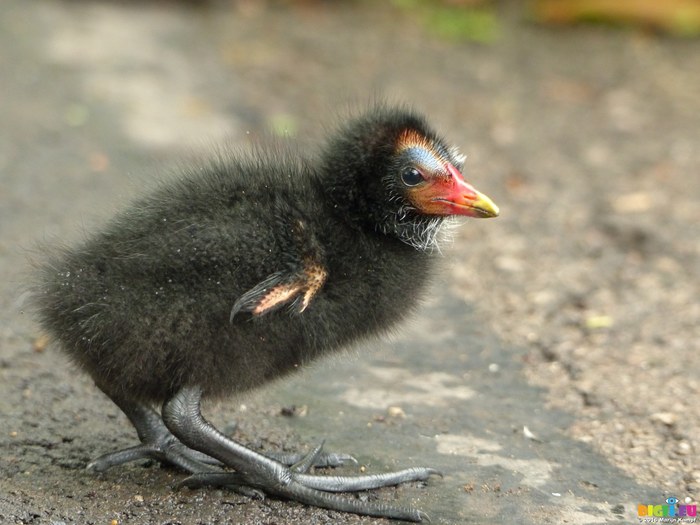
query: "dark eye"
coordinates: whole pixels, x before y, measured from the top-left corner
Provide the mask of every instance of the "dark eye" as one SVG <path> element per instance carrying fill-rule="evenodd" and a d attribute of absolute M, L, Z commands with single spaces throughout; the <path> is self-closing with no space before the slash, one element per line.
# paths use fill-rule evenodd
<path fill-rule="evenodd" d="M 425 180 L 421 172 L 417 169 L 413 167 L 408 167 L 403 170 L 401 174 L 401 178 L 404 184 L 408 186 L 414 186 L 419 184 Z"/>

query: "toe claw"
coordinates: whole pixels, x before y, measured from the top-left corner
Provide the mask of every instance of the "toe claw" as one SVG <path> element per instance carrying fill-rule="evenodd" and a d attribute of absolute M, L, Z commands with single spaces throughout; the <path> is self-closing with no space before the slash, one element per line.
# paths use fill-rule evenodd
<path fill-rule="evenodd" d="M 240 494 L 249 498 L 258 500 L 263 501 L 267 498 L 264 492 L 260 490 L 255 488 L 242 485 L 236 485 L 231 487 L 231 489 Z"/>
<path fill-rule="evenodd" d="M 107 470 L 104 465 L 103 466 L 99 460 L 93 460 L 87 464 L 85 468 L 87 472 L 91 473 L 92 474 L 98 474 L 103 472 Z"/>
<path fill-rule="evenodd" d="M 184 488 L 192 489 L 196 489 L 201 488 L 207 484 L 198 479 L 194 476 L 189 476 L 175 484 L 174 488 L 177 490 Z"/>
<path fill-rule="evenodd" d="M 305 473 L 309 471 L 312 466 L 316 465 L 318 459 L 322 452 L 324 444 L 324 440 L 320 444 L 315 447 L 304 456 L 296 463 L 290 467 L 293 472 Z"/>
<path fill-rule="evenodd" d="M 177 484 L 176 488 L 186 487 L 192 489 L 200 488 L 206 486 L 212 486 L 223 487 L 227 486 L 236 487 L 242 484 L 240 476 L 236 472 L 214 471 L 207 471 L 192 474 Z"/>
<path fill-rule="evenodd" d="M 436 469 L 428 467 L 424 468 L 428 474 L 428 476 L 433 475 L 437 476 L 441 478 L 444 478 L 444 473 Z"/>
<path fill-rule="evenodd" d="M 358 460 L 354 457 L 348 454 L 340 453 L 327 453 L 323 458 L 325 462 L 324 466 L 331 467 L 337 467 L 345 465 L 347 463 L 359 464 Z"/>

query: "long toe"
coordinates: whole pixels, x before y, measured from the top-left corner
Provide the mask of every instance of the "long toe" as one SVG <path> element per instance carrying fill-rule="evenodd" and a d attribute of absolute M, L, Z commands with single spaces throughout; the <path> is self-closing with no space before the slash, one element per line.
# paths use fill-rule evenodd
<path fill-rule="evenodd" d="M 351 455 L 342 453 L 322 452 L 315 457 L 310 467 L 325 468 L 329 468 L 338 467 L 349 464 L 358 464 L 358 461 Z M 264 455 L 281 463 L 288 466 L 294 466 L 304 461 L 307 456 L 306 454 L 298 453 L 276 452 L 269 452 L 265 451 Z"/>
<path fill-rule="evenodd" d="M 425 513 L 417 509 L 409 507 L 396 506 L 377 501 L 365 501 L 358 499 L 347 498 L 334 494 L 310 488 L 295 481 L 277 491 L 277 495 L 306 504 L 343 512 L 349 512 L 362 515 L 385 518 L 396 519 L 421 523 L 424 519 L 430 521 Z"/>
<path fill-rule="evenodd" d="M 200 452 L 190 449 L 170 435 L 169 439 L 153 443 L 145 443 L 105 454 L 90 462 L 86 467 L 88 471 L 96 473 L 104 472 L 112 467 L 139 460 L 153 460 L 176 467 L 189 473 L 194 473 L 218 471 L 217 465 L 222 465 L 219 461 Z"/>
<path fill-rule="evenodd" d="M 413 481 L 425 481 L 432 475 L 441 475 L 441 473 L 435 469 L 426 467 L 417 467 L 394 472 L 357 476 L 319 476 L 303 474 L 295 474 L 295 480 L 307 487 L 329 492 L 348 492 L 374 489 L 380 487 L 391 486 Z"/>
<path fill-rule="evenodd" d="M 134 461 L 148 459 L 156 459 L 154 456 L 155 452 L 152 447 L 142 444 L 102 455 L 89 463 L 86 468 L 89 472 L 100 473 L 105 471 L 112 467 Z"/>
<path fill-rule="evenodd" d="M 265 495 L 263 491 L 245 484 L 244 478 L 239 474 L 235 472 L 204 472 L 194 474 L 188 477 L 177 485 L 177 488 L 187 487 L 192 489 L 201 488 L 206 486 L 223 487 L 233 490 L 243 495 L 256 499 L 265 499 Z"/>

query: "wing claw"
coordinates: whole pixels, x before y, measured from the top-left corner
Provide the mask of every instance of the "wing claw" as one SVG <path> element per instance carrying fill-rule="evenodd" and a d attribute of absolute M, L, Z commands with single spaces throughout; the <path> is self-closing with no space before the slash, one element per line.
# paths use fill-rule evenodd
<path fill-rule="evenodd" d="M 314 298 L 325 282 L 327 277 L 327 271 L 319 264 L 313 261 L 307 260 L 302 271 L 294 275 L 278 273 L 272 275 L 242 295 L 234 304 L 231 311 L 229 321 L 233 322 L 234 317 L 241 312 L 247 312 L 258 317 L 272 312 L 289 303 L 299 313 L 304 312 L 309 306 Z"/>

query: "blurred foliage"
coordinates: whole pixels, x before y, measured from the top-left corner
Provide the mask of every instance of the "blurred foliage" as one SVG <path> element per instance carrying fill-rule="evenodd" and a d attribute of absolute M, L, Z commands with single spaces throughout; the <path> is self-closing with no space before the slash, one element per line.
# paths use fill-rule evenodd
<path fill-rule="evenodd" d="M 538 21 L 551 24 L 569 24 L 581 22 L 593 22 L 640 26 L 683 36 L 700 36 L 700 0 L 533 0 L 533 14 Z"/>
<path fill-rule="evenodd" d="M 499 37 L 500 27 L 497 14 L 491 3 L 483 0 L 392 0 L 394 5 L 418 17 L 428 30 L 440 37 L 457 41 L 469 41 L 483 43 L 491 43 Z"/>
<path fill-rule="evenodd" d="M 293 115 L 286 113 L 275 113 L 271 115 L 268 125 L 271 129 L 273 134 L 283 137 L 291 137 L 297 135 L 298 127 L 296 119 Z"/>

